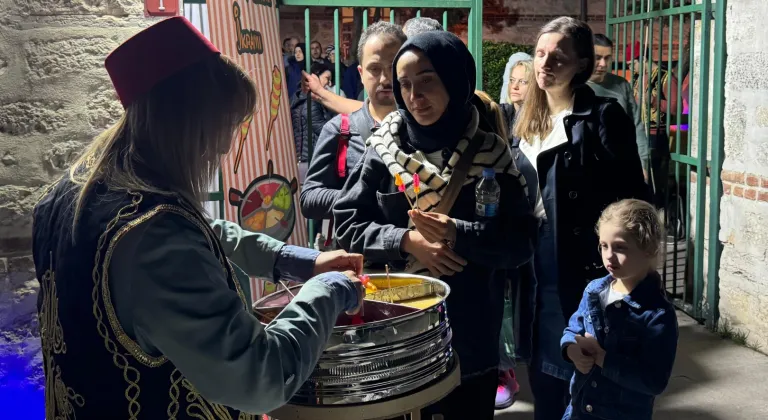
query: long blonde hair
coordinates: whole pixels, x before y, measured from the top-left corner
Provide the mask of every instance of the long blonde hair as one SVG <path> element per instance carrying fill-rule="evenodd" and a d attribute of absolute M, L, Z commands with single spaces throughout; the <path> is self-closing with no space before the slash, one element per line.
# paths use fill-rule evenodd
<path fill-rule="evenodd" d="M 544 34 L 553 33 L 558 33 L 572 40 L 573 46 L 578 59 L 587 61 L 585 68 L 575 75 L 570 84 L 573 88 L 585 84 L 592 75 L 595 57 L 593 35 L 591 28 L 585 22 L 569 17 L 560 17 L 544 25 L 537 36 L 537 42 Z M 531 83 L 526 98 L 522 106 L 520 115 L 517 119 L 513 131 L 515 136 L 528 141 L 532 140 L 537 137 L 543 139 L 551 132 L 553 128 L 545 91 L 539 87 L 537 83 Z"/>
<path fill-rule="evenodd" d="M 475 90 L 475 95 L 482 100 L 485 106 L 486 110 L 477 110 L 480 112 L 485 112 L 486 116 L 492 117 L 492 121 L 488 121 L 493 124 L 492 130 L 505 142 L 507 142 L 507 133 L 504 115 L 500 107 L 485 91 Z"/>
<path fill-rule="evenodd" d="M 525 71 L 525 79 L 530 87 L 535 82 L 533 64 L 532 60 L 520 60 L 511 67 L 510 72 L 510 79 L 512 78 L 512 74 L 517 67 L 523 67 Z M 510 92 L 513 84 L 509 83 L 507 93 L 507 102 L 512 104 Z"/>
<path fill-rule="evenodd" d="M 230 147 L 235 129 L 249 115 L 255 112 L 258 99 L 256 86 L 243 70 L 227 57 L 216 55 L 189 67 L 154 86 L 149 93 L 129 104 L 118 122 L 97 136 L 70 168 L 69 176 L 80 188 L 76 201 L 73 228 L 77 226 L 88 192 L 101 182 L 110 190 L 124 191 L 149 192 L 165 195 L 179 195 L 188 199 L 198 210 L 202 209 L 201 202 L 218 170 L 221 157 Z"/>

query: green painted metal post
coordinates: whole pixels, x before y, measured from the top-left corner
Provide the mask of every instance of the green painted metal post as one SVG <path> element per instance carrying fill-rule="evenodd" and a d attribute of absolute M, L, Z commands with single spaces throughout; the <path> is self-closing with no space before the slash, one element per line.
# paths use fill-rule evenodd
<path fill-rule="evenodd" d="M 337 7 L 334 11 L 334 58 L 335 68 L 334 72 L 335 78 L 334 82 L 335 88 L 335 92 L 338 96 L 340 92 L 341 77 L 340 72 L 340 31 L 339 10 Z"/>
<path fill-rule="evenodd" d="M 698 115 L 698 137 L 697 166 L 696 201 L 696 214 L 695 233 L 697 245 L 695 249 L 694 262 L 694 278 L 699 279 L 704 279 L 704 234 L 706 226 L 705 220 L 706 214 L 707 147 L 709 90 L 710 42 L 711 0 L 703 0 L 702 4 L 701 23 L 702 42 L 700 56 L 699 102 Z M 703 298 L 703 281 L 694 281 L 694 312 L 697 318 L 701 318 L 703 314 L 702 310 Z"/>
<path fill-rule="evenodd" d="M 448 30 L 448 11 L 446 10 L 444 10 L 442 16 L 442 24 L 444 29 L 447 30 Z"/>
<path fill-rule="evenodd" d="M 476 64 L 476 90 L 483 90 L 483 53 L 482 49 L 483 35 L 483 0 L 475 0 L 472 8 L 470 12 L 471 25 L 470 30 L 473 34 L 473 45 L 474 51 L 473 53 Z"/>
<path fill-rule="evenodd" d="M 392 8 L 390 10 L 390 23 L 396 24 L 395 20 L 396 16 L 395 14 L 395 10 L 396 9 Z"/>
<path fill-rule="evenodd" d="M 722 244 L 719 239 L 720 223 L 720 203 L 723 193 L 721 174 L 724 156 L 724 114 L 725 98 L 724 80 L 727 55 L 726 32 L 726 0 L 718 0 L 716 6 L 714 43 L 716 50 L 714 65 L 712 118 L 712 146 L 711 161 L 710 198 L 709 253 L 708 263 L 707 302 L 708 310 L 705 314 L 708 326 L 712 328 L 717 327 L 719 320 L 719 264 L 722 251 Z"/>
<path fill-rule="evenodd" d="M 421 9 L 417 9 L 416 13 L 416 17 L 419 18 L 421 17 Z"/>
<path fill-rule="evenodd" d="M 310 162 L 314 149 L 314 143 L 312 140 L 312 111 L 311 113 L 312 100 L 311 95 L 307 93 L 307 100 L 306 104 L 307 110 L 307 132 L 309 136 L 308 153 L 310 157 Z M 310 8 L 308 7 L 304 9 L 305 25 L 305 45 L 309 47 L 311 42 L 310 19 Z M 313 220 L 307 220 L 308 226 L 309 248 L 314 248 L 315 236 L 315 228 Z M 310 73 L 312 59 L 310 51 L 304 51 L 306 66 L 306 72 Z"/>

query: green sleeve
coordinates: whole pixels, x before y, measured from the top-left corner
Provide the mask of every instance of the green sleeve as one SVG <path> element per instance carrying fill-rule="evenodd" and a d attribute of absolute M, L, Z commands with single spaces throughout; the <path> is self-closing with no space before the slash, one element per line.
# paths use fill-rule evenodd
<path fill-rule="evenodd" d="M 259 322 L 237 294 L 229 286 L 220 262 L 210 250 L 202 231 L 181 215 L 160 213 L 126 234 L 117 244 L 109 270 L 110 288 L 118 319 L 126 332 L 146 352 L 153 355 L 165 355 L 207 400 L 252 413 L 265 413 L 285 404 L 312 372 L 330 336 L 338 314 L 356 304 L 357 292 L 342 273 L 322 274 L 307 282 L 291 303 L 266 327 Z"/>
<path fill-rule="evenodd" d="M 264 234 L 250 232 L 243 229 L 235 223 L 219 219 L 210 222 L 211 227 L 219 238 L 227 257 L 247 274 L 252 277 L 273 278 L 275 265 L 279 257 L 279 251 L 286 244 L 282 242 Z"/>

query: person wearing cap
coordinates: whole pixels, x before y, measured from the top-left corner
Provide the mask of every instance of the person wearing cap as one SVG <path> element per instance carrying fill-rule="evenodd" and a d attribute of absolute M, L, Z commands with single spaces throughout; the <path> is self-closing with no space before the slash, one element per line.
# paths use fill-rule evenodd
<path fill-rule="evenodd" d="M 200 203 L 224 153 L 229 150 L 233 132 L 257 105 L 256 86 L 240 68 L 224 56 L 183 17 L 165 19 L 127 40 L 108 56 L 105 65 L 125 111 L 116 124 L 96 137 L 66 175 L 45 192 L 33 213 L 33 251 L 36 273 L 41 285 L 38 306 L 46 387 L 46 418 L 116 419 L 163 418 L 256 419 L 251 413 L 269 412 L 287 401 L 312 372 L 340 313 L 359 308 L 363 291 L 355 275 L 362 267 L 362 257 L 341 252 L 325 254 L 285 245 L 266 236 L 244 232 L 232 223 L 206 220 Z M 250 275 L 308 281 L 279 315 L 265 328 L 251 311 L 247 276 L 230 262 L 235 262 Z"/>

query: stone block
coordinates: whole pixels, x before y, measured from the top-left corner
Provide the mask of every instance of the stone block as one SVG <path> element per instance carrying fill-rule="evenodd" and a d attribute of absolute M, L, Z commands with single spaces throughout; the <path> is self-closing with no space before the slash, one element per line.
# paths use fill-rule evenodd
<path fill-rule="evenodd" d="M 0 104 L 0 133 L 11 135 L 23 135 L 33 133 L 48 134 L 64 127 L 67 125 L 68 114 L 66 109 L 63 104 L 59 102 L 37 101 L 22 101 Z"/>
<path fill-rule="evenodd" d="M 768 74 L 760 69 L 768 68 L 768 53 L 762 52 L 744 53 L 739 55 L 737 59 L 729 59 L 727 63 L 725 77 L 727 90 L 749 90 L 768 89 Z"/>
<path fill-rule="evenodd" d="M 71 140 L 53 144 L 50 149 L 46 150 L 43 154 L 42 159 L 48 169 L 57 172 L 65 171 L 76 159 L 85 146 L 85 143 L 79 141 Z"/>
<path fill-rule="evenodd" d="M 29 237 L 31 226 L 31 213 L 34 206 L 37 203 L 39 195 L 43 192 L 43 187 L 24 187 L 9 185 L 0 186 L 0 236 L 4 241 L 11 238 L 25 237 Z"/>
<path fill-rule="evenodd" d="M 112 86 L 109 81 L 105 81 L 105 83 L 95 89 L 90 93 L 87 105 L 88 120 L 91 127 L 95 130 L 101 131 L 113 125 L 120 117 L 123 113 L 123 109 Z"/>
<path fill-rule="evenodd" d="M 37 80 L 65 74 L 78 73 L 94 70 L 103 71 L 104 58 L 119 44 L 119 40 L 112 37 L 102 36 L 91 36 L 89 37 L 75 37 L 52 40 L 34 40 L 27 43 L 24 47 L 29 73 L 32 78 Z"/>
<path fill-rule="evenodd" d="M 79 15 L 100 15 L 123 16 L 140 13 L 143 9 L 143 2 L 140 0 L 12 0 L 15 6 L 17 13 L 23 16 Z"/>

